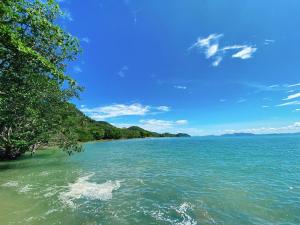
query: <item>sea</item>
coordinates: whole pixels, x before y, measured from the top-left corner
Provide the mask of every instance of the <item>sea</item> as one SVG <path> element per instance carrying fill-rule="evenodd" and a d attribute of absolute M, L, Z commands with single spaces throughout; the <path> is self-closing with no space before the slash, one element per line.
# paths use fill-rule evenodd
<path fill-rule="evenodd" d="M 0 162 L 0 225 L 139 225 L 191 225 L 204 224 L 241 225 L 254 224 L 275 225 L 300 225 L 300 135 L 267 135 L 265 136 L 231 137 L 157 138 L 124 140 L 104 142 L 92 142 L 84 144 L 84 151 L 70 156 L 58 150 L 43 150 L 32 156 L 26 155 L 15 161 L 9 162 Z"/>

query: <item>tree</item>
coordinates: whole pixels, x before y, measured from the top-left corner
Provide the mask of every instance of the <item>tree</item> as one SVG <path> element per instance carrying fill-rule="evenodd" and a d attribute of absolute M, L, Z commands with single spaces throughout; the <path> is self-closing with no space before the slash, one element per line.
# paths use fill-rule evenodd
<path fill-rule="evenodd" d="M 40 146 L 50 141 L 54 141 L 70 154 L 74 150 L 79 152 L 80 148 L 77 144 L 77 136 L 73 129 L 68 113 L 71 106 L 68 102 L 72 97 L 77 97 L 81 89 L 72 78 L 65 73 L 68 62 L 75 60 L 79 52 L 79 42 L 55 23 L 56 19 L 63 14 L 54 0 L 45 1 L 39 0 L 1 0 L 0 5 L 0 158 L 13 159 L 28 151 L 34 152 Z"/>

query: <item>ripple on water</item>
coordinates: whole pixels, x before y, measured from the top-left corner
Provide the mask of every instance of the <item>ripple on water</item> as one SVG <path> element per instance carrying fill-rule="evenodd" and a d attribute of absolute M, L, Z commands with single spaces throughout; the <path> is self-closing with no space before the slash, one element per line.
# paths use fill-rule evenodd
<path fill-rule="evenodd" d="M 59 197 L 63 204 L 69 207 L 74 208 L 76 207 L 74 200 L 78 199 L 83 198 L 91 200 L 97 200 L 106 201 L 111 199 L 112 197 L 112 192 L 119 189 L 122 182 L 118 181 L 108 181 L 104 183 L 100 184 L 87 181 L 95 174 L 93 173 L 79 178 L 78 178 L 76 182 L 74 183 L 70 183 L 68 187 L 68 190 L 64 192 L 61 192 Z"/>

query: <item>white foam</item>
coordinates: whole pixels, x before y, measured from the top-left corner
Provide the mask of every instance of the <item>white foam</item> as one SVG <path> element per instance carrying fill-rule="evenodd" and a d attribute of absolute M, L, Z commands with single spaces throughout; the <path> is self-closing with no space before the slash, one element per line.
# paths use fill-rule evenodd
<path fill-rule="evenodd" d="M 81 177 L 74 183 L 70 183 L 68 187 L 68 191 L 60 193 L 60 199 L 63 203 L 72 208 L 76 207 L 74 200 L 82 198 L 84 198 L 92 200 L 99 200 L 106 201 L 111 199 L 112 197 L 112 192 L 120 188 L 120 181 L 108 181 L 102 184 L 93 183 L 88 181 L 94 174 L 93 174 L 88 175 L 83 177 Z"/>
<path fill-rule="evenodd" d="M 183 219 L 184 220 L 178 223 L 175 224 L 179 225 L 197 225 L 197 221 L 194 220 L 188 213 L 189 210 L 192 210 L 192 207 L 190 203 L 188 203 L 184 202 L 180 207 L 176 209 L 176 211 Z"/>
<path fill-rule="evenodd" d="M 179 216 L 179 218 L 171 218 L 169 214 L 170 212 L 170 208 L 162 208 L 158 211 L 152 211 L 150 214 L 152 217 L 159 221 L 164 221 L 162 222 L 167 223 L 173 225 L 197 225 L 197 221 L 192 218 L 188 213 L 191 211 L 192 211 L 192 205 L 189 203 L 184 202 L 184 203 L 179 206 L 175 207 L 171 207 L 171 210 L 175 210 L 175 211 Z"/>
<path fill-rule="evenodd" d="M 20 188 L 19 192 L 24 193 L 29 191 L 32 190 L 32 185 L 25 185 L 24 187 Z"/>
<path fill-rule="evenodd" d="M 3 184 L 2 185 L 2 186 L 7 187 L 17 187 L 18 186 L 18 182 L 16 181 L 8 181 L 7 183 Z"/>

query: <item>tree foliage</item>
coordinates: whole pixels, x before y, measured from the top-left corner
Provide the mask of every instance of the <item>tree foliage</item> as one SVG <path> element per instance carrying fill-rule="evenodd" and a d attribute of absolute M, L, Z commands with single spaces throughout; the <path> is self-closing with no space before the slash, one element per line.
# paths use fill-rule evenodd
<path fill-rule="evenodd" d="M 63 15 L 58 5 L 53 0 L 46 1 L 34 0 L 36 1 L 24 0 L 1 0 L 0 5 L 0 157 L 10 159 L 15 158 L 27 151 L 34 151 L 41 145 L 47 143 L 51 140 L 56 140 L 58 144 L 70 153 L 73 150 L 80 150 L 76 143 L 77 139 L 77 135 L 72 128 L 72 124 L 68 117 L 68 111 L 70 107 L 68 102 L 72 97 L 77 96 L 80 89 L 72 78 L 65 73 L 68 61 L 74 61 L 79 51 L 79 44 L 78 40 L 65 31 L 59 26 L 55 22 L 58 17 Z"/>

